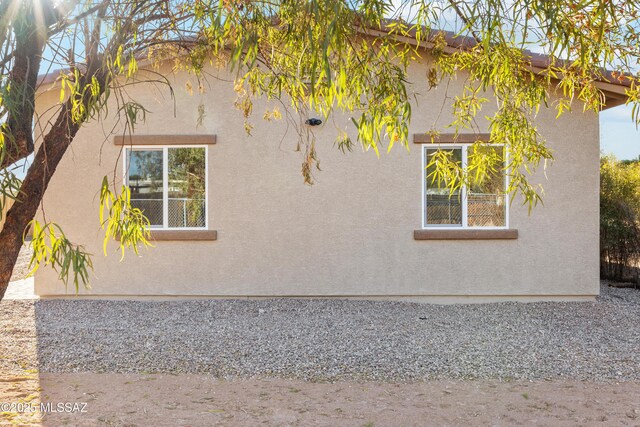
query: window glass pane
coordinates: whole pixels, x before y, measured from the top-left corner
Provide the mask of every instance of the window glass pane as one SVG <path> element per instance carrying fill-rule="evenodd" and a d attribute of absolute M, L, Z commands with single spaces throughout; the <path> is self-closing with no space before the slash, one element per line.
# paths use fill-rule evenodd
<path fill-rule="evenodd" d="M 468 193 L 467 212 L 467 218 L 468 226 L 473 227 L 492 226 L 497 227 L 506 225 L 506 206 L 504 164 L 504 147 L 498 146 L 483 146 L 469 147 L 468 154 L 468 164 L 471 166 L 482 159 L 488 161 L 491 166 L 487 172 L 487 176 L 476 182 L 471 181 Z"/>
<path fill-rule="evenodd" d="M 168 220 L 168 227 L 205 227 L 206 210 L 205 193 L 205 147 L 198 148 L 168 148 L 168 173 L 169 179 Z"/>
<path fill-rule="evenodd" d="M 439 182 L 434 176 L 435 166 L 430 164 L 432 157 L 438 150 L 436 149 L 426 149 L 426 162 L 427 168 L 426 172 L 425 197 L 425 222 L 429 225 L 462 225 L 462 209 L 460 196 L 460 192 L 454 192 L 452 195 L 444 182 Z M 462 162 L 462 150 L 458 148 L 441 151 L 450 152 L 454 161 L 458 163 Z"/>
<path fill-rule="evenodd" d="M 127 182 L 131 191 L 131 203 L 132 207 L 141 209 L 150 222 L 152 226 L 163 226 L 163 154 L 161 150 L 128 150 L 128 170 Z"/>

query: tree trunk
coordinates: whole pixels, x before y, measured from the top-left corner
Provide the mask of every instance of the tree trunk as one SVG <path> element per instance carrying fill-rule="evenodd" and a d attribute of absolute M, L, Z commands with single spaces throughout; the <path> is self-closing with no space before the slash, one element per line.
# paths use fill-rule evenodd
<path fill-rule="evenodd" d="M 38 26 L 38 19 L 34 10 L 35 5 L 27 5 L 23 4 L 19 16 L 15 18 L 14 30 L 16 43 L 13 66 L 9 79 L 11 89 L 5 95 L 13 106 L 8 112 L 4 129 L 5 145 L 5 156 L 0 158 L 0 168 L 4 168 L 26 157 L 34 151 L 34 145 L 32 127 L 35 105 L 35 94 L 39 69 L 46 38 L 46 32 Z"/>
<path fill-rule="evenodd" d="M 0 301 L 4 297 L 9 281 L 23 242 L 23 234 L 29 222 L 33 219 L 42 200 L 47 187 L 59 163 L 77 132 L 80 124 L 72 122 L 70 111 L 70 105 L 67 101 L 62 108 L 54 125 L 44 139 L 22 184 L 19 196 L 8 212 L 6 218 L 4 226 L 0 232 Z"/>

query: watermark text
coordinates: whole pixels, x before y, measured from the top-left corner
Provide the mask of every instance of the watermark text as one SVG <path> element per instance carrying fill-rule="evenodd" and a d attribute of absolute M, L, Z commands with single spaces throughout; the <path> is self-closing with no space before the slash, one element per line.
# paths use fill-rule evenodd
<path fill-rule="evenodd" d="M 39 412 L 44 413 L 87 413 L 87 402 L 41 402 L 37 403 L 25 402 L 0 402 L 0 412 L 31 413 Z"/>

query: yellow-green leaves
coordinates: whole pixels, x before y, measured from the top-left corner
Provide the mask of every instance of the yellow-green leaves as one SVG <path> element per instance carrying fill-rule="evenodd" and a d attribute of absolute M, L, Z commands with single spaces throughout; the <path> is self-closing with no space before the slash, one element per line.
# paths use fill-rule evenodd
<path fill-rule="evenodd" d="M 108 92 L 105 87 L 101 87 L 101 84 L 94 74 L 85 80 L 78 69 L 74 69 L 73 74 L 61 73 L 60 78 L 60 84 L 59 99 L 60 103 L 70 102 L 71 106 L 71 116 L 73 121 L 80 124 L 94 118 L 102 112 L 105 107 L 106 101 L 104 91 Z"/>
<path fill-rule="evenodd" d="M 406 87 L 408 63 L 419 56 L 414 46 L 406 43 L 398 43 L 394 36 L 409 30 L 409 25 L 385 22 L 386 14 L 392 12 L 393 6 L 389 1 L 369 0 L 363 3 L 350 4 L 341 0 L 311 0 L 307 2 L 286 2 L 278 3 L 250 2 L 239 9 L 231 6 L 220 10 L 220 19 L 205 32 L 206 43 L 214 55 L 224 55 L 220 46 L 226 46 L 231 69 L 237 73 L 236 88 L 237 97 L 236 106 L 247 119 L 251 113 L 256 96 L 280 100 L 289 112 L 305 115 L 311 110 L 326 122 L 331 114 L 337 111 L 351 116 L 358 130 L 357 141 L 366 149 L 379 153 L 381 146 L 388 151 L 397 143 L 408 148 L 408 127 L 412 112 Z M 388 24 L 392 35 L 372 37 L 363 34 L 371 29 L 378 29 Z M 307 146 L 305 152 L 311 153 L 307 130 L 298 130 L 299 143 Z M 306 156 L 303 164 L 306 169 L 313 160 L 312 156 Z M 351 149 L 351 144 L 338 144 L 346 150 Z M 245 128 L 249 133 L 253 127 L 246 122 Z M 307 183 L 309 174 L 303 173 Z M 340 136 L 341 141 L 351 141 Z"/>
<path fill-rule="evenodd" d="M 121 44 L 118 48 L 117 52 L 113 61 L 113 65 L 118 74 L 122 74 L 124 71 L 123 51 L 123 47 Z"/>
<path fill-rule="evenodd" d="M 93 269 L 91 255 L 80 245 L 74 245 L 66 236 L 60 227 L 54 223 L 48 223 L 42 224 L 34 219 L 30 224 L 33 230 L 33 236 L 31 242 L 33 253 L 29 267 L 31 276 L 41 266 L 51 266 L 58 274 L 60 280 L 67 284 L 72 279 L 77 294 L 79 291 L 80 282 L 85 288 L 89 288 L 89 270 Z"/>
<path fill-rule="evenodd" d="M 449 190 L 449 195 L 452 196 L 464 185 L 464 172 L 460 158 L 456 156 L 456 151 L 448 149 L 439 149 L 429 156 L 428 162 L 426 166 L 428 172 L 426 178 L 431 183 L 440 188 L 445 188 Z"/>
<path fill-rule="evenodd" d="M 143 105 L 134 101 L 126 102 L 120 107 L 120 112 L 125 114 L 126 121 L 127 125 L 133 133 L 137 124 L 146 120 L 146 115 L 148 111 L 146 109 Z"/>
<path fill-rule="evenodd" d="M 627 98 L 626 105 L 632 105 L 632 118 L 636 125 L 636 129 L 640 124 L 640 87 L 637 83 L 633 82 L 631 85 L 626 91 Z"/>
<path fill-rule="evenodd" d="M 139 252 L 139 246 L 147 247 L 152 246 L 150 242 L 150 227 L 149 220 L 145 217 L 140 209 L 131 207 L 129 187 L 123 186 L 119 195 L 110 189 L 109 183 L 107 177 L 104 177 L 102 184 L 100 195 L 100 209 L 99 216 L 102 229 L 105 230 L 105 236 L 103 242 L 103 252 L 107 255 L 107 247 L 110 241 L 117 242 L 123 260 L 126 248 L 131 248 L 137 255 Z"/>
<path fill-rule="evenodd" d="M 460 96 L 455 96 L 453 104 L 453 114 L 454 118 L 450 125 L 458 132 L 463 129 L 467 129 L 471 128 L 475 119 L 483 104 L 489 101 L 487 98 L 480 95 L 481 89 L 480 87 L 476 87 L 466 86 Z"/>
<path fill-rule="evenodd" d="M 468 150 L 467 173 L 469 184 L 478 186 L 483 186 L 484 183 L 496 176 L 503 176 L 505 165 L 505 148 L 501 145 L 491 145 L 478 141 Z"/>
<path fill-rule="evenodd" d="M 21 181 L 9 169 L 0 170 L 0 220 L 2 220 L 7 204 L 13 201 L 19 196 Z"/>
<path fill-rule="evenodd" d="M 435 56 L 437 67 L 444 76 L 455 77 L 459 72 L 468 73 L 469 77 L 461 94 L 454 97 L 452 108 L 453 118 L 448 125 L 457 133 L 473 131 L 480 132 L 489 127 L 491 143 L 504 145 L 509 154 L 506 171 L 510 179 L 506 192 L 513 194 L 520 193 L 530 209 L 541 200 L 542 186 L 529 184 L 528 179 L 540 164 L 552 160 L 553 156 L 534 124 L 541 105 L 547 105 L 550 88 L 528 68 L 523 52 L 504 43 L 490 44 L 479 44 L 470 49 L 461 49 L 450 54 Z M 467 170 L 460 172 L 462 178 L 458 183 L 480 180 L 493 172 L 492 157 L 481 155 L 469 159 Z M 480 120 L 479 113 L 489 97 L 493 97 L 492 102 L 496 107 L 494 111 Z M 559 114 L 570 108 L 572 99 L 560 98 L 556 105 Z M 567 87 L 566 95 L 572 96 L 571 87 Z M 436 173 L 446 173 L 446 169 L 439 168 Z"/>
<path fill-rule="evenodd" d="M 126 74 L 128 78 L 131 78 L 137 73 L 138 69 L 138 64 L 136 59 L 134 56 L 130 56 Z"/>

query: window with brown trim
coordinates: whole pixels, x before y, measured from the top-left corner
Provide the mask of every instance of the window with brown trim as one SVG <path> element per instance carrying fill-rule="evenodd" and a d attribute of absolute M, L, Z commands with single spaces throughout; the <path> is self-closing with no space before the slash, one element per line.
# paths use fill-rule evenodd
<path fill-rule="evenodd" d="M 414 230 L 414 239 L 419 240 L 484 239 L 517 239 L 517 230 L 508 230 L 509 214 L 508 210 L 509 198 L 506 192 L 508 184 L 508 176 L 506 172 L 507 156 L 505 147 L 501 144 L 475 143 L 481 141 L 488 141 L 489 134 L 443 134 L 433 137 L 427 134 L 414 135 L 414 143 L 422 145 L 422 219 L 421 230 Z M 438 162 L 442 160 L 442 155 L 469 171 L 481 159 L 490 161 L 491 166 L 485 176 L 464 185 L 458 190 L 452 192 L 445 181 L 438 178 L 436 172 Z"/>
<path fill-rule="evenodd" d="M 208 229 L 208 147 L 207 142 L 215 144 L 215 136 L 203 136 L 195 137 L 162 135 L 164 136 L 131 136 L 129 140 L 133 144 L 125 144 L 126 139 L 114 140 L 115 145 L 124 145 L 124 182 L 131 191 L 131 207 L 139 208 L 150 221 L 153 240 L 217 240 L 217 231 Z M 190 140 L 206 144 L 188 144 Z M 163 141 L 170 144 L 158 144 Z"/>
<path fill-rule="evenodd" d="M 505 192 L 507 183 L 507 177 L 504 171 L 506 162 L 504 145 L 444 144 L 423 146 L 423 228 L 507 228 L 507 214 L 508 196 Z M 492 163 L 485 176 L 464 185 L 459 189 L 452 192 L 448 186 L 448 182 L 437 177 L 436 170 L 440 159 L 439 154 L 443 154 L 466 170 L 481 158 Z"/>

